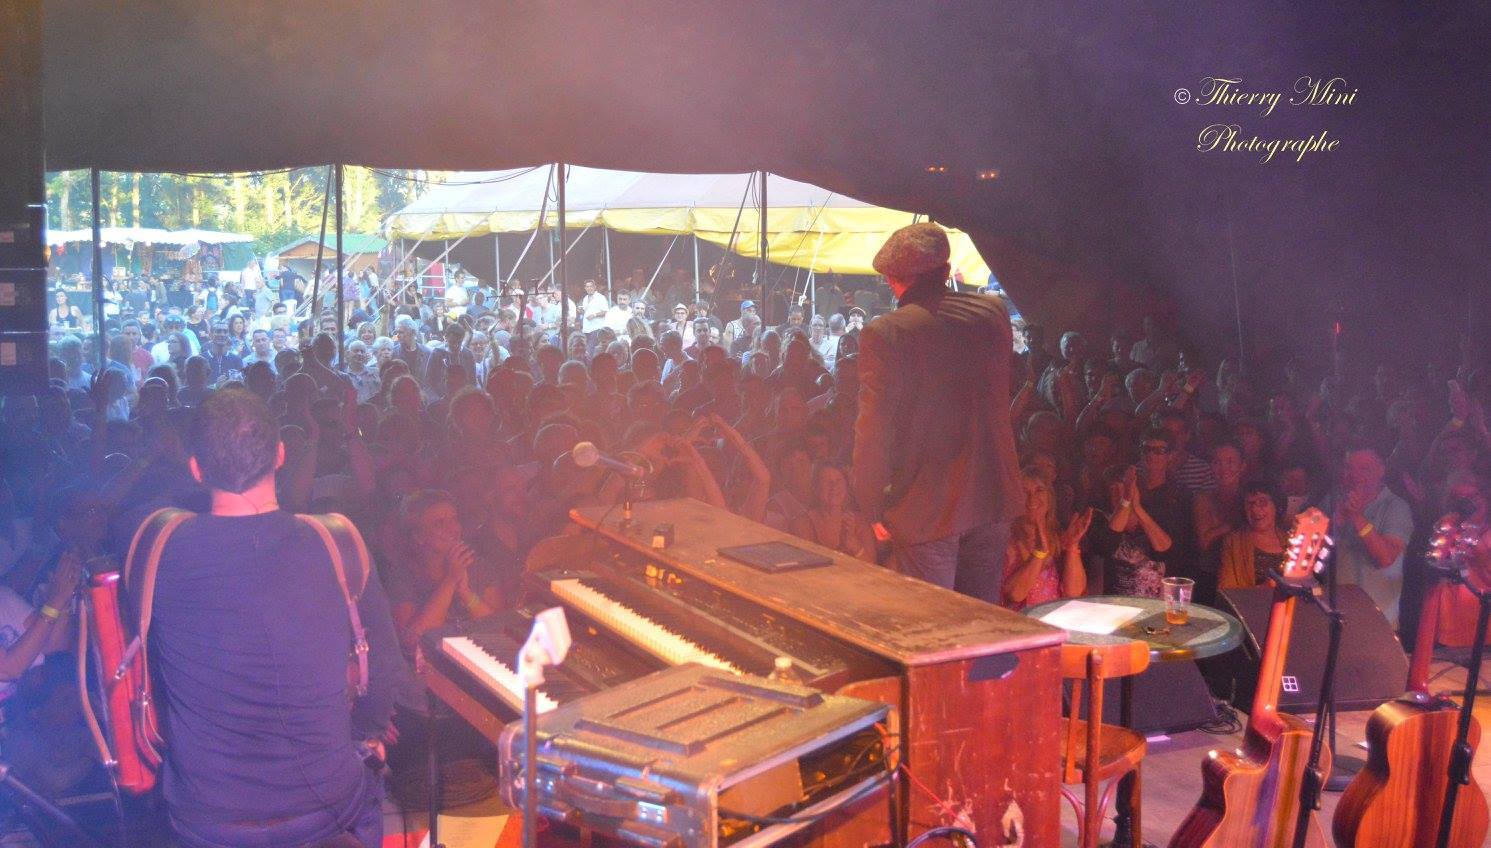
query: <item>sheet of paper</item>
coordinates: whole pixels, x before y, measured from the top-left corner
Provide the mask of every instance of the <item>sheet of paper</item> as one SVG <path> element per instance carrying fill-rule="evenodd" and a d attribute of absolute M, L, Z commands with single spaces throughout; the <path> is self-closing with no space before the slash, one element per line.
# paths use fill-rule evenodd
<path fill-rule="evenodd" d="M 1041 617 L 1043 622 L 1068 630 L 1099 634 L 1109 634 L 1146 612 L 1143 608 L 1121 605 L 1074 600 L 1066 603 Z"/>
<path fill-rule="evenodd" d="M 497 845 L 509 820 L 509 816 L 451 816 L 440 814 L 440 843 L 447 848 L 492 848 Z M 420 848 L 429 848 L 429 835 L 427 830 L 420 844 Z"/>

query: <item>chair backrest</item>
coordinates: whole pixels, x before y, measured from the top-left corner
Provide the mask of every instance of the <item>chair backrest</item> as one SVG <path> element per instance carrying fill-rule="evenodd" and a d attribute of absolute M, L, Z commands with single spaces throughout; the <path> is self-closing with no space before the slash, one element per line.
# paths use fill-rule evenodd
<path fill-rule="evenodd" d="M 1104 681 L 1138 674 L 1146 670 L 1150 662 L 1148 646 L 1144 641 L 1133 640 L 1113 645 L 1086 645 L 1067 643 L 1062 646 L 1061 663 L 1063 678 L 1080 681 L 1073 686 L 1065 737 L 1065 766 L 1064 783 L 1075 783 L 1078 778 L 1077 745 L 1082 731 L 1084 690 L 1087 702 L 1087 761 L 1080 766 L 1095 775 L 1099 766 L 1103 705 Z"/>

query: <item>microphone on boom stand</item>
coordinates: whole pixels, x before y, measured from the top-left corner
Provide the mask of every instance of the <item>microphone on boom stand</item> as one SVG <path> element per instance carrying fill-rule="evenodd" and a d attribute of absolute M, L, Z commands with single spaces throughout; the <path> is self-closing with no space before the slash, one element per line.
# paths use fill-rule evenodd
<path fill-rule="evenodd" d="M 618 475 L 624 482 L 621 528 L 630 528 L 633 516 L 632 505 L 634 498 L 640 497 L 647 480 L 653 469 L 645 456 L 634 452 L 628 452 L 616 457 L 606 456 L 591 442 L 583 441 L 576 444 L 568 453 L 573 464 L 581 468 L 601 467 Z"/>

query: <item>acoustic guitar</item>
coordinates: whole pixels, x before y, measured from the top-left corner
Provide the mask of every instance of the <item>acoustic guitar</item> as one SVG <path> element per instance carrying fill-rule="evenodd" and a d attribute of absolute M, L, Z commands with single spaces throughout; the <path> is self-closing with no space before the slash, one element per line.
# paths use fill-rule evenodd
<path fill-rule="evenodd" d="M 1367 763 L 1348 786 L 1339 803 L 1333 822 L 1333 833 L 1340 848 L 1410 848 L 1436 845 L 1460 708 L 1451 700 L 1430 695 L 1427 684 L 1442 597 L 1452 591 L 1452 585 L 1441 579 L 1425 599 L 1415 639 L 1405 695 L 1378 707 L 1369 719 L 1366 734 L 1369 748 Z M 1449 843 L 1454 848 L 1475 848 L 1482 845 L 1488 830 L 1488 805 L 1485 795 L 1473 781 L 1458 794 Z M 1430 548 L 1432 560 L 1453 562 L 1466 540 L 1457 524 L 1440 525 Z M 1479 725 L 1472 721 L 1468 740 L 1473 750 L 1481 738 Z"/>
<path fill-rule="evenodd" d="M 1277 707 L 1299 589 L 1310 584 L 1327 546 L 1328 517 L 1314 507 L 1297 515 L 1273 601 L 1259 669 L 1257 688 L 1245 731 L 1243 748 L 1231 751 L 1210 750 L 1202 764 L 1203 786 L 1201 797 L 1170 840 L 1168 848 L 1288 848 L 1293 844 L 1301 789 L 1311 741 L 1311 728 L 1297 716 L 1280 714 Z M 1311 812 L 1305 844 L 1311 848 L 1327 848 L 1326 836 L 1318 818 Z M 1323 750 L 1320 763 L 1322 778 L 1330 772 L 1329 749 Z"/>

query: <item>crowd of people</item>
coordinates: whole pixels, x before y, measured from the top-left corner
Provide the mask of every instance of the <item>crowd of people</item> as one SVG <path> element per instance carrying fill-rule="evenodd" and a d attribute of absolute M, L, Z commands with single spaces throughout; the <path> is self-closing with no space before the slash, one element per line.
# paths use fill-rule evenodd
<path fill-rule="evenodd" d="M 295 321 L 294 298 L 244 297 L 228 288 L 180 305 L 153 301 L 105 320 L 106 368 L 96 369 L 91 336 L 74 335 L 64 322 L 54 343 L 51 387 L 38 398 L 5 398 L 0 525 L 0 630 L 8 727 L 77 719 L 38 713 L 59 709 L 47 686 L 28 687 L 29 678 L 64 679 L 67 665 L 42 659 L 67 647 L 68 598 L 83 573 L 117 569 L 139 520 L 161 505 L 206 510 L 204 491 L 190 472 L 184 435 L 197 407 L 217 390 L 243 388 L 262 399 L 277 416 L 285 461 L 276 474 L 278 503 L 288 511 L 347 514 L 369 541 L 401 641 L 411 659 L 424 631 L 511 608 L 518 599 L 524 560 L 537 541 L 565 530 L 571 507 L 616 500 L 619 481 L 571 462 L 569 450 L 584 440 L 650 468 L 644 497 L 693 497 L 864 561 L 895 567 L 892 540 L 856 504 L 852 459 L 858 416 L 861 332 L 882 308 L 841 297 L 833 311 L 778 300 L 767 315 L 753 299 L 653 298 L 652 291 L 693 293 L 691 279 L 654 288 L 639 271 L 607 293 L 592 279 L 568 305 L 551 285 L 526 294 L 461 284 L 462 295 L 376 304 L 377 279 L 353 278 L 343 336 L 334 311 Z M 1009 406 L 1024 484 L 998 581 L 980 595 L 1016 610 L 1083 593 L 1157 595 L 1163 576 L 1192 577 L 1198 602 L 1211 603 L 1219 589 L 1263 584 L 1285 555 L 1290 517 L 1317 504 L 1333 517 L 1339 580 L 1361 586 L 1393 624 L 1412 622 L 1425 583 L 1420 555 L 1438 517 L 1449 512 L 1486 522 L 1491 376 L 1463 361 L 1358 363 L 1209 364 L 1157 320 L 1146 319 L 1138 335 L 1122 327 L 1100 340 L 1075 330 L 1052 337 L 1034 323 L 1020 328 Z M 41 757 L 24 767 L 48 787 L 77 778 L 82 769 Z M 1447 638 L 1466 638 L 1466 603 L 1449 610 Z"/>

